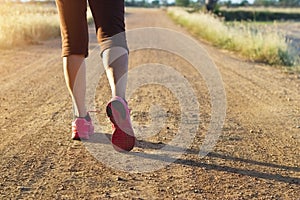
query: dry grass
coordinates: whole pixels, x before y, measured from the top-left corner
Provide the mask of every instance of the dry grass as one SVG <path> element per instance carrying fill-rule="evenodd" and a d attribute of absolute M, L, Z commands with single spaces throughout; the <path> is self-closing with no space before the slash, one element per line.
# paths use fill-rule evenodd
<path fill-rule="evenodd" d="M 261 30 L 254 27 L 248 26 L 241 24 L 235 24 L 227 25 L 221 20 L 213 15 L 202 13 L 192 13 L 190 14 L 184 10 L 179 8 L 168 8 L 168 14 L 178 23 L 184 26 L 195 35 L 196 35 L 206 40 L 219 47 L 237 52 L 245 57 L 249 59 L 274 65 L 286 65 L 290 66 L 295 64 L 293 57 L 290 52 L 288 43 L 284 35 L 277 31 L 273 31 Z"/>
<path fill-rule="evenodd" d="M 9 48 L 17 45 L 36 42 L 42 40 L 48 39 L 52 37 L 56 37 L 60 35 L 59 23 L 59 19 L 56 10 L 55 6 L 45 5 L 40 5 L 28 4 L 24 5 L 20 4 L 13 4 L 5 3 L 0 5 L 0 48 Z"/>
<path fill-rule="evenodd" d="M 0 3 L 0 48 L 10 48 L 18 45 L 35 43 L 39 41 L 44 40 L 51 38 L 60 36 L 59 18 L 55 4 L 29 4 L 7 3 Z M 88 22 L 91 23 L 92 21 L 92 17 L 89 9 L 87 16 L 88 16 Z"/>

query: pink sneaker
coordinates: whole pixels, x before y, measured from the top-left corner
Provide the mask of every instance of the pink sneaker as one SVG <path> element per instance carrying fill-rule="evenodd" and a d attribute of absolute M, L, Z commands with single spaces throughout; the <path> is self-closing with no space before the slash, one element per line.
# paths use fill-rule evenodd
<path fill-rule="evenodd" d="M 129 151 L 133 149 L 136 140 L 132 126 L 130 116 L 130 112 L 126 103 L 125 100 L 120 97 L 117 96 L 111 99 L 106 108 L 106 111 L 109 118 L 112 123 L 113 130 L 112 141 L 113 146 L 115 150 L 122 152 L 123 151 Z"/>
<path fill-rule="evenodd" d="M 76 118 L 72 123 L 72 139 L 75 140 L 79 140 L 81 139 L 88 140 L 91 135 L 94 134 L 94 127 L 91 120 L 89 121 L 88 121 L 84 118 Z"/>

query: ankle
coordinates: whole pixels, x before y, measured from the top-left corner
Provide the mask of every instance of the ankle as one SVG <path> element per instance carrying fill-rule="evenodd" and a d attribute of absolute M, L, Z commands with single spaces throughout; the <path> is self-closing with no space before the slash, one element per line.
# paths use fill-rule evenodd
<path fill-rule="evenodd" d="M 82 115 L 76 116 L 75 115 L 75 119 L 78 118 L 84 119 L 88 121 L 91 121 L 91 118 L 88 112 L 85 116 L 80 116 Z"/>

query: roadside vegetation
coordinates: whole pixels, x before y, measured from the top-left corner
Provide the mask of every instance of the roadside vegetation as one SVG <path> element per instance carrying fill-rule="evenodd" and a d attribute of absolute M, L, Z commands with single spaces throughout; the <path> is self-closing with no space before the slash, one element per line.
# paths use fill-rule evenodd
<path fill-rule="evenodd" d="M 222 16 L 227 21 L 234 21 L 232 20 L 239 21 L 245 21 L 249 20 L 254 21 L 272 21 L 276 20 L 278 21 L 285 20 L 283 21 L 290 20 L 299 20 L 300 18 L 300 8 L 293 8 L 271 7 L 251 7 L 247 6 L 249 7 L 221 7 L 214 11 L 218 16 Z"/>
<path fill-rule="evenodd" d="M 174 21 L 188 29 L 193 34 L 209 42 L 218 47 L 236 52 L 246 58 L 255 61 L 266 63 L 271 65 L 296 66 L 297 54 L 290 46 L 290 42 L 288 41 L 283 33 L 275 29 L 269 29 L 254 25 L 253 27 L 251 23 L 230 22 L 229 23 L 220 18 L 215 15 L 203 12 L 188 12 L 187 9 L 181 8 L 168 8 L 168 14 Z"/>
<path fill-rule="evenodd" d="M 58 16 L 56 10 L 55 5 L 49 6 L 51 5 L 27 4 L 25 5 L 13 3 L 2 3 L 0 6 L 0 48 L 9 48 L 17 45 L 30 43 L 34 43 L 38 41 L 48 39 L 52 37 L 56 37 L 60 35 L 59 22 Z"/>
<path fill-rule="evenodd" d="M 50 3 L 0 3 L 0 48 L 9 48 L 25 44 L 33 44 L 38 42 L 44 40 L 60 36 L 59 18 L 56 7 L 54 2 Z M 88 13 L 88 21 L 90 24 L 93 20 L 90 11 Z"/>

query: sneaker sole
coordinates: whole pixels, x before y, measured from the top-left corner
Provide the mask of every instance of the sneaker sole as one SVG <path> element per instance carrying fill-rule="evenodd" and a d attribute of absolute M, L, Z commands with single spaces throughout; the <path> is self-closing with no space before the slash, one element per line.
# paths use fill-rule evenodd
<path fill-rule="evenodd" d="M 88 140 L 89 138 L 89 134 L 84 136 L 82 136 L 80 137 L 77 132 L 76 134 L 75 132 L 74 136 L 72 133 L 72 140 L 78 140 L 79 141 L 84 140 Z"/>
<path fill-rule="evenodd" d="M 107 115 L 110 119 L 110 121 L 114 124 L 115 128 L 115 130 L 112 136 L 111 141 L 113 146 L 116 151 L 122 152 L 126 152 L 130 151 L 134 148 L 135 142 L 135 137 L 127 134 L 123 131 L 116 127 L 119 127 L 117 126 L 112 113 L 113 113 L 112 108 L 119 113 L 123 120 L 127 119 L 126 118 L 126 110 L 123 104 L 119 101 L 118 100 L 114 100 L 107 105 L 106 110 Z"/>

